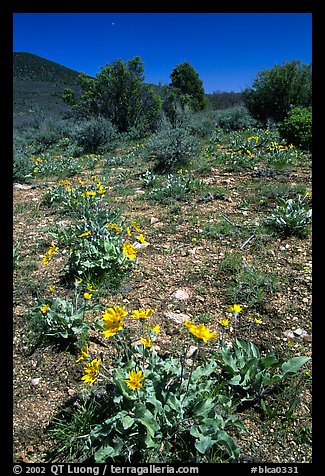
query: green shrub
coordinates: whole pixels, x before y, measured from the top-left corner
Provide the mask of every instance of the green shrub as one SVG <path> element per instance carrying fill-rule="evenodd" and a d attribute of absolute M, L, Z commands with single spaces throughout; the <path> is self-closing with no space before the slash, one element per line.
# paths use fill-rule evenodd
<path fill-rule="evenodd" d="M 184 128 L 169 129 L 169 128 L 154 135 L 152 139 L 148 141 L 147 148 L 151 156 L 157 160 L 160 168 L 165 169 L 170 169 L 177 165 L 186 165 L 199 153 L 199 142 L 197 138 L 190 134 L 188 130 Z"/>
<path fill-rule="evenodd" d="M 302 238 L 309 234 L 312 216 L 312 209 L 307 209 L 302 197 L 298 196 L 298 198 L 286 200 L 282 198 L 278 198 L 279 204 L 274 211 L 266 220 L 265 224 L 275 229 L 281 236 L 288 236 L 295 235 Z"/>
<path fill-rule="evenodd" d="M 13 157 L 13 181 L 18 182 L 29 183 L 33 176 L 33 170 L 34 166 L 32 162 L 29 158 L 27 154 L 22 151 L 18 152 L 14 150 Z"/>
<path fill-rule="evenodd" d="M 88 119 L 89 120 L 84 120 L 81 124 L 77 126 L 73 134 L 73 137 L 76 142 L 78 146 L 82 147 L 84 152 L 95 152 L 99 147 L 104 146 L 108 143 L 113 141 L 117 139 L 118 134 L 115 128 L 110 121 L 104 118 L 100 117 Z"/>
<path fill-rule="evenodd" d="M 282 138 L 286 140 L 287 142 L 297 146 L 304 150 L 312 150 L 312 113 L 311 108 L 296 107 L 291 110 L 288 114 L 284 121 L 278 124 L 278 129 L 280 134 Z"/>
<path fill-rule="evenodd" d="M 256 127 L 257 123 L 250 115 L 247 108 L 244 106 L 235 106 L 225 110 L 219 112 L 216 117 L 216 127 L 224 130 L 225 131 L 235 131 L 250 128 Z"/>
<path fill-rule="evenodd" d="M 79 338 L 82 343 L 88 332 L 90 327 L 85 321 L 85 312 L 87 305 L 86 298 L 81 305 L 78 301 L 78 294 L 76 292 L 74 302 L 56 297 L 49 300 L 42 299 L 39 305 L 32 311 L 31 318 L 29 322 L 29 328 L 35 338 L 45 343 L 49 341 L 64 341 L 71 344 L 76 342 Z"/>
<path fill-rule="evenodd" d="M 311 64 L 304 64 L 299 61 L 295 60 L 290 62 L 286 62 L 282 65 L 275 65 L 273 68 L 259 72 L 251 87 L 244 90 L 242 96 L 245 105 L 255 119 L 266 122 L 270 118 L 277 122 L 284 120 L 292 107 L 307 107 L 311 105 L 312 97 L 312 68 Z"/>

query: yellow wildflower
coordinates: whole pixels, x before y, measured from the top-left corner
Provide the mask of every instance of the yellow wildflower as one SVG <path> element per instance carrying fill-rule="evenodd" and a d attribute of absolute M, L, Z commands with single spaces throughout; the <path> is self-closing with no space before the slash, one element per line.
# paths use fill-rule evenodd
<path fill-rule="evenodd" d="M 137 222 L 135 221 L 137 220 L 133 220 L 132 223 L 132 225 L 137 232 L 140 232 L 141 230 Z"/>
<path fill-rule="evenodd" d="M 133 390 L 138 390 L 142 388 L 142 384 L 140 383 L 144 380 L 144 376 L 142 370 L 141 370 L 138 372 L 134 371 L 136 370 L 131 370 L 129 373 L 129 379 L 124 380 L 129 388 Z"/>
<path fill-rule="evenodd" d="M 86 292 L 84 294 L 84 298 L 87 300 L 91 299 L 93 295 L 93 294 Z"/>
<path fill-rule="evenodd" d="M 150 337 L 148 336 L 145 337 L 147 338 L 141 338 L 141 341 L 143 345 L 147 348 L 151 348 L 153 343 Z"/>
<path fill-rule="evenodd" d="M 226 318 L 221 318 L 223 319 L 220 319 L 219 323 L 220 321 L 220 323 L 223 327 L 227 327 L 229 325 L 230 321 L 230 320 Z"/>
<path fill-rule="evenodd" d="M 86 231 L 88 232 L 85 232 L 77 236 L 81 238 L 82 237 L 89 236 L 91 233 L 91 231 Z"/>
<path fill-rule="evenodd" d="M 81 356 L 75 360 L 75 363 L 78 363 L 83 361 L 87 359 L 88 357 L 88 344 L 84 347 L 86 348 L 81 349 Z"/>
<path fill-rule="evenodd" d="M 128 259 L 132 260 L 136 258 L 136 254 L 137 250 L 136 249 L 133 245 L 129 243 L 125 243 L 123 246 L 123 252 Z"/>
<path fill-rule="evenodd" d="M 108 228 L 113 229 L 118 233 L 122 232 L 121 231 L 121 228 L 117 225 L 113 223 L 107 223 L 107 225 L 106 225 Z"/>
<path fill-rule="evenodd" d="M 203 324 L 196 325 L 192 322 L 188 320 L 184 322 L 185 328 L 186 326 L 189 331 L 189 332 L 197 338 L 206 342 L 209 340 L 215 339 L 217 337 L 217 333 L 216 332 L 212 332 Z"/>
<path fill-rule="evenodd" d="M 141 234 L 136 237 L 140 243 L 144 245 L 149 244 L 145 239 L 143 235 L 144 234 Z"/>
<path fill-rule="evenodd" d="M 100 360 L 98 359 L 94 359 L 90 362 L 88 364 L 87 362 L 84 370 L 85 374 L 82 378 L 81 380 L 83 380 L 87 383 L 91 385 L 95 382 L 98 376 L 99 372 L 100 364 Z"/>
<path fill-rule="evenodd" d="M 256 324 L 261 324 L 262 322 L 263 321 L 255 316 L 253 318 L 253 322 Z"/>
<path fill-rule="evenodd" d="M 87 283 L 86 286 L 87 290 L 91 292 L 93 292 L 97 290 L 94 288 L 93 287 L 91 284 Z"/>
<path fill-rule="evenodd" d="M 142 309 L 132 311 L 132 318 L 143 319 L 148 319 L 154 311 L 154 310 L 149 308 L 145 309 L 141 308 Z"/>
<path fill-rule="evenodd" d="M 50 305 L 46 304 L 42 306 L 41 311 L 44 315 L 49 309 L 49 306 Z"/>
<path fill-rule="evenodd" d="M 156 334 L 158 334 L 160 331 L 160 326 L 158 324 L 154 326 L 151 323 L 149 326 L 150 331 Z"/>
<path fill-rule="evenodd" d="M 118 332 L 123 329 L 123 319 L 127 314 L 125 307 L 115 306 L 112 308 L 108 308 L 104 314 L 102 319 L 104 322 L 103 326 L 105 330 L 103 333 L 104 337 L 108 338 L 115 335 Z"/>
<path fill-rule="evenodd" d="M 238 314 L 239 313 L 242 311 L 242 307 L 238 304 L 234 304 L 233 306 L 229 306 L 227 310 L 227 312 L 234 313 Z"/>

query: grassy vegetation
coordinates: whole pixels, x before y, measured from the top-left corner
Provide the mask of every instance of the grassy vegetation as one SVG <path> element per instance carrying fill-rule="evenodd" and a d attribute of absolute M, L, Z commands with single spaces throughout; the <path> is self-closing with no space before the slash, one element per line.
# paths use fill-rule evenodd
<path fill-rule="evenodd" d="M 48 113 L 24 120 L 14 128 L 14 183 L 14 245 L 13 250 L 14 296 L 14 459 L 18 462 L 113 462 L 117 463 L 250 462 L 298 463 L 311 461 L 311 221 L 312 217 L 311 154 L 281 139 L 278 130 L 254 121 L 238 97 L 232 97 L 234 108 L 193 113 L 175 108 L 173 122 L 162 112 L 153 132 L 140 126 L 121 132 L 107 119 L 99 116 L 77 121 L 71 117 L 57 117 L 48 96 L 43 98 Z M 15 57 L 16 79 L 28 88 L 36 75 L 54 88 L 53 72 L 61 85 L 75 82 L 75 75 L 33 55 Z"/>
<path fill-rule="evenodd" d="M 17 178 L 28 182 L 33 188 L 14 190 L 14 234 L 15 425 L 15 459 L 28 461 L 99 461 L 166 462 L 185 461 L 218 462 L 256 460 L 279 462 L 310 461 L 311 426 L 310 413 L 311 364 L 309 360 L 311 327 L 310 316 L 310 226 L 311 215 L 310 157 L 280 141 L 275 130 L 249 129 L 234 131 L 219 130 L 210 135 L 196 138 L 196 153 L 163 171 L 158 167 L 150 136 L 138 142 L 121 135 L 95 153 L 80 151 L 71 134 L 48 143 L 20 137 L 19 157 L 25 168 L 17 168 Z M 103 318 L 115 305 L 128 310 L 122 328 L 108 337 L 104 336 Z M 142 372 L 144 360 L 146 365 L 142 380 L 135 381 L 136 391 L 124 385 L 132 369 Z M 153 316 L 143 321 L 132 317 L 132 311 L 151 309 Z M 80 380 L 92 371 L 96 378 L 91 386 Z M 197 398 L 210 403 L 218 412 L 199 406 Z M 173 293 L 179 289 L 187 291 L 184 299 L 173 299 Z M 186 315 L 187 327 L 171 319 Z M 281 168 L 274 158 L 274 147 L 281 156 Z M 91 369 L 98 361 L 101 366 L 101 373 Z M 306 332 L 301 335 L 293 333 L 297 328 Z M 279 441 L 287 449 L 279 452 Z M 164 144 L 155 142 L 160 151 Z M 158 325 L 159 333 L 151 332 Z"/>

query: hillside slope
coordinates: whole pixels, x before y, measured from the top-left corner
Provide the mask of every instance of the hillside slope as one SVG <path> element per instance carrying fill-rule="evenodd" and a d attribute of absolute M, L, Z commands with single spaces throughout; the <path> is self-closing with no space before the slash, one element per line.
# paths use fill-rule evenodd
<path fill-rule="evenodd" d="M 77 82 L 78 72 L 59 64 L 30 53 L 22 52 L 15 52 L 13 55 L 13 101 L 14 127 L 23 127 L 33 123 L 36 115 L 58 117 L 64 116 L 69 110 L 69 109 L 62 99 L 62 95 L 65 88 L 70 88 L 78 92 Z"/>

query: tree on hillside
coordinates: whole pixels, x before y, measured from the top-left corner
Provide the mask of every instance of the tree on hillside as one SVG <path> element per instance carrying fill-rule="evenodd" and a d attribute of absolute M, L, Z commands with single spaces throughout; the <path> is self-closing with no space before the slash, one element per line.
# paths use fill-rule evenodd
<path fill-rule="evenodd" d="M 243 92 L 243 99 L 246 106 L 253 117 L 259 120 L 265 121 L 270 118 L 277 122 L 284 120 L 290 110 L 294 107 L 307 107 L 311 106 L 312 98 L 312 69 L 311 65 L 301 63 L 300 61 L 295 60 L 290 62 L 286 62 L 282 65 L 277 65 L 270 69 L 259 72 L 251 88 L 246 88 Z"/>
<path fill-rule="evenodd" d="M 194 111 L 198 111 L 204 109 L 207 104 L 202 81 L 199 78 L 198 74 L 190 63 L 184 62 L 175 67 L 171 73 L 171 81 L 170 86 L 177 94 L 183 106 L 188 105 Z"/>
<path fill-rule="evenodd" d="M 101 68 L 101 72 L 97 73 L 96 78 L 91 78 L 83 73 L 79 75 L 78 82 L 83 92 L 79 99 L 76 98 L 71 90 L 65 90 L 64 95 L 64 101 L 71 105 L 74 110 L 79 116 L 88 117 L 100 115 L 110 120 L 117 128 L 119 132 L 123 132 L 127 131 L 132 127 L 136 127 L 141 125 L 151 129 L 154 125 L 160 111 L 162 104 L 162 100 L 155 94 L 150 86 L 144 83 L 144 67 L 140 57 L 137 56 L 125 63 L 122 59 L 117 59 L 109 65 Z"/>

